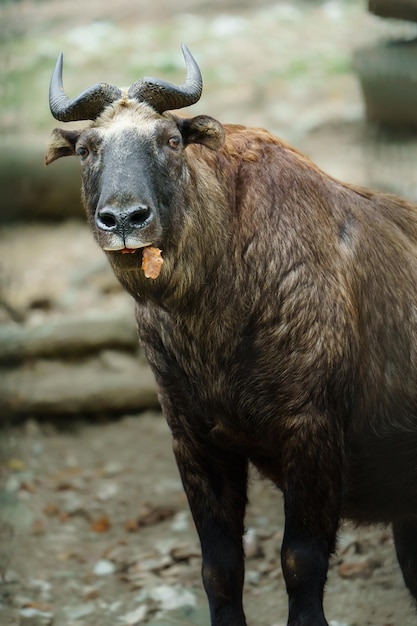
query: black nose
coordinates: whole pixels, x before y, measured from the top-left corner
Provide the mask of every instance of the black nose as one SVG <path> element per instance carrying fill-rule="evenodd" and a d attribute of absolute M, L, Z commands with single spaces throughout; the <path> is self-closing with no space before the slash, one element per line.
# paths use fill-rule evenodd
<path fill-rule="evenodd" d="M 145 205 L 137 205 L 122 209 L 107 205 L 97 211 L 96 216 L 96 224 L 99 229 L 108 232 L 113 232 L 121 234 L 127 234 L 133 230 L 143 228 L 150 219 L 152 214 L 151 209 Z"/>

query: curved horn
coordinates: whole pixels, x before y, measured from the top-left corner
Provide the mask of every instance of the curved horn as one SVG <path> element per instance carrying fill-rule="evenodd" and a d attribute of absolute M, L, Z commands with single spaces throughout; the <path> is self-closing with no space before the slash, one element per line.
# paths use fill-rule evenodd
<path fill-rule="evenodd" d="M 202 91 L 202 76 L 198 65 L 185 44 L 182 44 L 182 49 L 187 71 L 187 75 L 185 83 L 180 87 L 162 80 L 150 77 L 146 77 L 135 83 L 129 89 L 128 96 L 141 102 L 145 102 L 151 106 L 159 113 L 172 109 L 177 109 L 192 105 L 200 99 Z"/>
<path fill-rule="evenodd" d="M 97 118 L 107 105 L 120 98 L 122 94 L 118 88 L 104 83 L 97 84 L 89 88 L 73 99 L 68 98 L 64 91 L 62 76 L 63 58 L 62 52 L 58 58 L 51 80 L 49 94 L 49 103 L 51 112 L 54 118 L 62 122 L 85 120 L 93 120 Z"/>

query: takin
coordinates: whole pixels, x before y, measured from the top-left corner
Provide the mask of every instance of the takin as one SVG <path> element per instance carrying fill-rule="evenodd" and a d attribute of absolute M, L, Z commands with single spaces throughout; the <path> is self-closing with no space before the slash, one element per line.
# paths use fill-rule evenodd
<path fill-rule="evenodd" d="M 51 114 L 59 121 L 91 120 L 81 130 L 55 129 L 47 149 L 46 164 L 66 155 L 78 155 L 81 163 L 83 201 L 93 235 L 105 253 L 118 280 L 135 300 L 139 338 L 156 378 L 160 402 L 172 433 L 174 453 L 202 549 L 202 576 L 213 626 L 245 626 L 242 598 L 244 575 L 243 537 L 249 462 L 282 491 L 286 518 L 280 558 L 288 596 L 288 626 L 327 626 L 322 604 L 330 554 L 335 551 L 340 520 L 392 524 L 397 556 L 408 590 L 417 599 L 417 206 L 395 196 L 346 184 L 327 175 L 302 154 L 265 130 L 221 123 L 208 116 L 184 117 L 168 112 L 196 103 L 202 92 L 201 72 L 190 52 L 183 46 L 187 77 L 180 87 L 155 78 L 143 78 L 125 91 L 101 82 L 72 99 L 63 91 L 61 54 L 50 82 Z"/>

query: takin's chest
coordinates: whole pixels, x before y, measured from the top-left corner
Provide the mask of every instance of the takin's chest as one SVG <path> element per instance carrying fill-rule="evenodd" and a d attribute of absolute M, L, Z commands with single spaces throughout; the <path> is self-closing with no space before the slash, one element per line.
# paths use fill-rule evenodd
<path fill-rule="evenodd" d="M 260 332 L 244 325 L 224 326 L 209 324 L 203 329 L 179 323 L 161 323 L 138 316 L 139 337 L 147 358 L 154 372 L 165 412 L 185 416 L 190 421 L 197 421 L 208 429 L 218 428 L 219 432 L 224 433 L 231 429 L 253 438 L 261 423 L 275 425 L 282 419 L 301 412 L 318 390 L 317 369 L 312 366 L 310 353 L 307 359 L 301 355 L 295 359 L 278 332 Z"/>
<path fill-rule="evenodd" d="M 237 397 L 243 383 L 242 372 L 246 369 L 245 379 L 250 378 L 249 354 L 240 357 L 239 342 L 231 335 L 219 344 L 219 337 L 211 335 L 209 331 L 202 335 L 195 333 L 184 327 L 166 326 L 153 327 L 151 332 L 149 326 L 142 328 L 139 323 L 139 335 L 142 346 L 155 375 L 160 392 L 170 398 L 175 404 L 177 410 L 187 414 L 214 415 L 235 413 Z"/>

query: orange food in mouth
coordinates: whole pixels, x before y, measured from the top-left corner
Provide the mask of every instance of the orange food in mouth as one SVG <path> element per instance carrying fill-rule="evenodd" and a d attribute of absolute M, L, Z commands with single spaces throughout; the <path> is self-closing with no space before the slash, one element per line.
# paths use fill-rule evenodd
<path fill-rule="evenodd" d="M 129 248 L 125 248 L 121 250 L 122 255 L 123 254 L 131 254 L 135 253 L 137 249 L 135 248 L 131 249 Z"/>
<path fill-rule="evenodd" d="M 142 257 L 142 263 L 141 268 L 143 271 L 146 278 L 156 279 L 159 276 L 163 262 L 163 259 L 161 255 L 161 250 L 152 246 L 147 246 L 143 248 Z"/>

